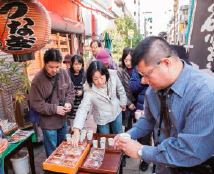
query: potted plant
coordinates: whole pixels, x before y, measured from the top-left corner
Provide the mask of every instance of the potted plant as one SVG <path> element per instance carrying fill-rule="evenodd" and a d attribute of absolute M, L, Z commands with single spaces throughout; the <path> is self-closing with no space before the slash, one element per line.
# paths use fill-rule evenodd
<path fill-rule="evenodd" d="M 20 104 L 24 101 L 26 94 L 26 92 L 29 88 L 30 84 L 26 74 L 22 71 L 26 68 L 31 64 L 28 62 L 21 63 L 17 62 L 6 62 L 6 58 L 2 58 L 4 59 L 0 59 L 0 90 L 2 101 L 5 106 L 4 107 L 5 118 L 12 122 L 18 121 L 14 118 L 18 118 L 18 116 L 15 116 L 15 111 L 17 104 L 22 105 Z M 10 104 L 9 109 L 6 103 L 5 95 L 8 95 L 9 97 Z"/>

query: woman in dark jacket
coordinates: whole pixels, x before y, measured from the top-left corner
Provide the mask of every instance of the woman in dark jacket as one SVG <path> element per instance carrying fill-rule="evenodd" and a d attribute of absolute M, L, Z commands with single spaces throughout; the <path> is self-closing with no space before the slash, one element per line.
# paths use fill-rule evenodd
<path fill-rule="evenodd" d="M 133 49 L 129 47 L 125 47 L 123 50 L 122 61 L 122 67 L 120 68 L 118 68 L 117 73 L 124 88 L 126 93 L 127 101 L 126 111 L 123 112 L 123 117 L 122 122 L 123 120 L 123 126 L 125 126 L 125 131 L 128 131 L 131 127 L 132 129 L 133 117 L 134 119 L 135 103 L 136 99 L 135 98 L 130 90 L 129 83 L 133 70 L 131 63 L 132 56 L 130 55 L 132 54 L 134 50 Z"/>
<path fill-rule="evenodd" d="M 144 109 L 144 105 L 143 107 L 145 95 L 147 89 L 149 85 L 147 84 L 142 84 L 141 81 L 141 77 L 138 72 L 137 67 L 135 67 L 133 71 L 131 79 L 129 84 L 131 92 L 137 96 L 136 110 L 143 111 Z M 147 136 L 142 138 L 138 140 L 139 142 L 145 145 L 150 145 L 151 143 L 151 135 L 147 135 Z M 142 161 L 140 165 L 140 170 L 145 171 L 148 169 L 148 164 L 144 161 Z"/>
<path fill-rule="evenodd" d="M 85 80 L 84 61 L 83 61 L 82 57 L 78 55 L 73 55 L 71 59 L 70 68 L 67 70 L 72 82 L 73 82 L 74 86 L 75 95 L 74 106 L 73 106 L 71 111 L 68 115 L 68 126 L 71 126 L 72 129 L 73 123 L 73 119 L 75 118 L 76 114 L 76 112 L 80 104 L 82 99 L 83 99 L 83 85 L 85 81 Z"/>
<path fill-rule="evenodd" d="M 132 56 L 131 56 L 134 50 L 133 49 L 129 47 L 125 47 L 123 50 L 123 54 L 121 60 L 122 67 L 120 68 L 118 68 L 117 73 L 120 80 L 125 90 L 126 94 L 127 101 L 126 110 L 122 112 L 122 123 L 124 127 L 125 125 L 125 131 L 127 131 L 132 128 L 134 116 L 135 106 L 136 98 L 133 96 L 131 91 L 130 90 L 129 83 L 133 70 L 133 68 L 131 62 Z M 123 167 L 127 166 L 126 165 L 126 157 L 125 154 L 122 163 Z"/>
<path fill-rule="evenodd" d="M 145 95 L 147 89 L 149 85 L 147 84 L 142 84 L 141 81 L 141 77 L 138 73 L 137 67 L 135 67 L 133 71 L 132 76 L 130 80 L 129 87 L 130 87 L 130 91 L 137 96 L 136 109 L 142 110 L 145 108 L 143 107 Z"/>

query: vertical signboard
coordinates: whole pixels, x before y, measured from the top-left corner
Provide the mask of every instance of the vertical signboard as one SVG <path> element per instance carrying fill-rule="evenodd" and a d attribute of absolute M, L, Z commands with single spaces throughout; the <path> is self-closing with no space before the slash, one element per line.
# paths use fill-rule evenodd
<path fill-rule="evenodd" d="M 207 1 L 201 0 L 197 0 L 197 2 L 194 20 L 192 31 L 191 40 L 190 45 L 194 45 L 192 49 L 190 49 L 189 57 L 190 61 L 191 61 L 199 65 L 200 69 L 209 68 L 207 69 L 212 69 L 212 66 L 214 66 L 214 1 L 212 0 L 205 0 Z"/>

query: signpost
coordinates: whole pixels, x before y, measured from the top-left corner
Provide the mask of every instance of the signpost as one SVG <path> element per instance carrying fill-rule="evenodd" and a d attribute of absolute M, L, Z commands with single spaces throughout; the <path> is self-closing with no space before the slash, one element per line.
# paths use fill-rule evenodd
<path fill-rule="evenodd" d="M 134 30 L 133 29 L 129 29 L 128 31 L 128 35 L 131 40 L 131 49 L 132 47 L 132 39 L 134 35 Z"/>

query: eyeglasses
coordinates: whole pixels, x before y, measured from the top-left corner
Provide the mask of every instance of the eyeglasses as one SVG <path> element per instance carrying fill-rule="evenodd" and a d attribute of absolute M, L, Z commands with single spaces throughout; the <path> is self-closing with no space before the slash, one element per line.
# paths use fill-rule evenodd
<path fill-rule="evenodd" d="M 156 64 L 158 65 L 155 65 L 152 69 L 147 72 L 149 73 L 143 74 L 142 72 L 138 71 L 138 72 L 142 77 L 143 78 L 148 78 L 151 73 L 160 65 L 161 61 Z"/>
<path fill-rule="evenodd" d="M 91 47 L 91 50 L 93 50 L 97 49 L 98 46 L 95 46 Z"/>
<path fill-rule="evenodd" d="M 152 69 L 147 72 L 149 73 L 143 74 L 143 73 L 138 71 L 138 72 L 142 77 L 143 78 L 149 78 L 149 76 L 160 64 L 162 60 L 158 62 Z M 170 55 L 165 58 L 170 58 L 171 56 Z"/>

